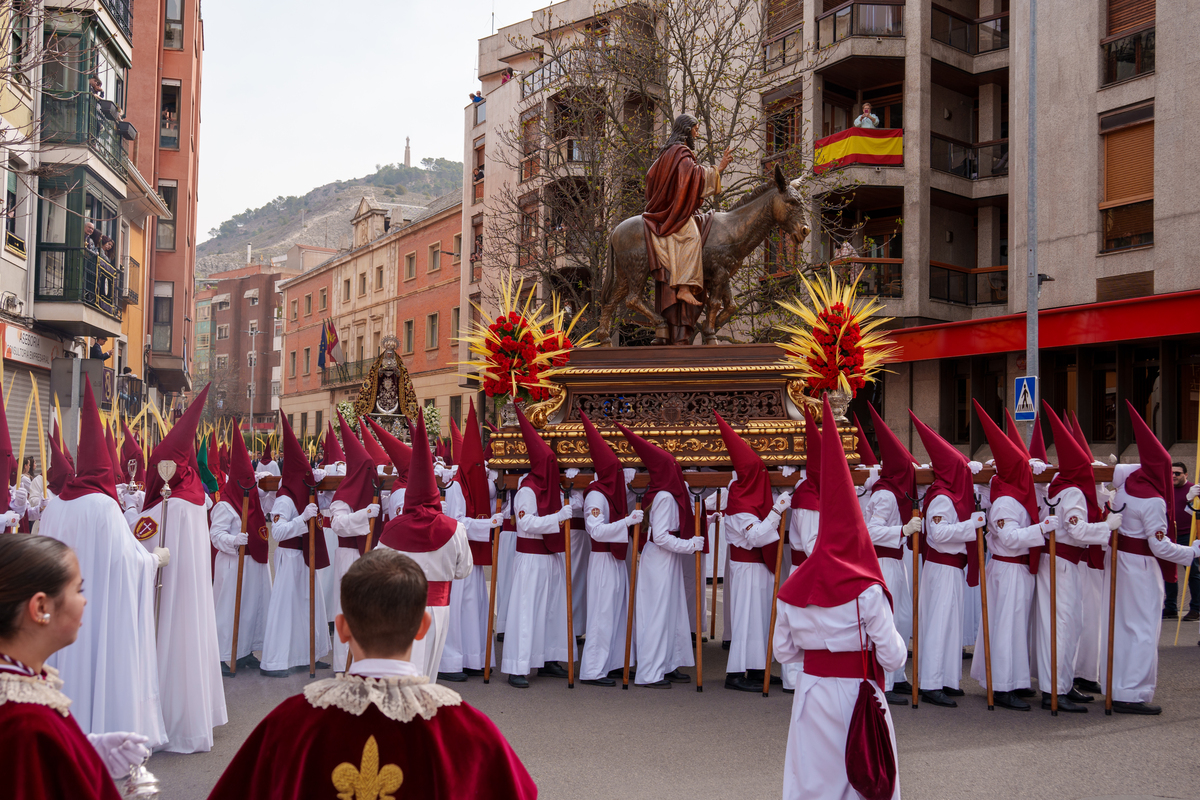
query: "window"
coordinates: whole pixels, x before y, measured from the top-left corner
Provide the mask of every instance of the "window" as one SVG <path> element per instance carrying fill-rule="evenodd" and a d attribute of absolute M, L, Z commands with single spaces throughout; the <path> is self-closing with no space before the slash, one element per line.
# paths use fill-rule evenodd
<path fill-rule="evenodd" d="M 252 368 L 257 366 L 257 354 L 254 350 L 247 353 L 247 366 Z"/>
<path fill-rule="evenodd" d="M 21 69 L 28 54 L 29 18 L 28 13 L 23 13 L 11 24 L 11 32 L 10 53 L 13 60 L 14 76 L 21 83 L 28 84 L 29 78 Z"/>
<path fill-rule="evenodd" d="M 305 375 L 309 374 L 311 370 L 311 348 L 306 347 L 303 351 L 303 371 Z"/>
<path fill-rule="evenodd" d="M 297 360 L 297 352 L 292 350 L 289 354 L 289 377 L 296 377 Z"/>
<path fill-rule="evenodd" d="M 343 287 L 343 300 L 348 302 L 351 298 L 351 282 L 349 278 L 344 280 Z"/>
<path fill-rule="evenodd" d="M 359 296 L 365 296 L 367 289 L 367 284 L 366 273 L 359 273 L 359 285 L 358 292 Z"/>
<path fill-rule="evenodd" d="M 416 270 L 416 253 L 410 253 L 405 256 L 405 280 L 411 280 L 415 278 Z"/>
<path fill-rule="evenodd" d="M 838 86 L 825 79 L 822 92 L 822 109 L 823 119 L 821 136 L 825 137 L 849 128 L 855 116 L 852 109 L 856 102 L 856 93 L 852 90 Z"/>
<path fill-rule="evenodd" d="M 435 313 L 427 316 L 426 335 L 426 350 L 438 348 L 438 333 L 439 315 Z"/>
<path fill-rule="evenodd" d="M 197 318 L 202 321 L 211 319 L 211 304 L 206 304 L 197 307 Z"/>
<path fill-rule="evenodd" d="M 178 218 L 177 213 L 178 206 L 177 201 L 177 185 L 175 181 L 164 181 L 159 182 L 158 192 L 171 213 L 171 219 L 157 218 L 157 224 L 156 245 L 157 249 L 171 251 L 176 250 L 176 222 Z"/>
<path fill-rule="evenodd" d="M 298 320 L 298 300 L 291 300 L 291 320 Z"/>
<path fill-rule="evenodd" d="M 301 412 L 300 417 L 300 439 L 303 440 L 307 436 L 308 412 Z"/>
<path fill-rule="evenodd" d="M 371 355 L 376 358 L 381 352 L 381 335 L 379 331 L 375 331 L 372 336 L 373 347 Z"/>
<path fill-rule="evenodd" d="M 377 266 L 375 274 L 375 290 L 382 290 L 384 283 L 384 270 L 382 266 Z"/>
<path fill-rule="evenodd" d="M 272 381 L 271 384 L 270 391 L 272 397 L 277 397 L 281 395 L 281 381 Z"/>
<path fill-rule="evenodd" d="M 16 235 L 16 230 L 18 199 L 18 180 L 17 175 L 18 165 L 14 162 L 10 162 L 7 177 L 7 182 L 4 207 L 5 219 L 4 225 L 7 232 Z"/>
<path fill-rule="evenodd" d="M 166 0 L 166 13 L 164 19 L 164 47 L 168 49 L 183 49 L 183 0 Z"/>
<path fill-rule="evenodd" d="M 304 312 L 306 316 L 312 314 L 312 295 L 307 293 L 304 297 Z"/>
<path fill-rule="evenodd" d="M 428 247 L 428 264 L 427 271 L 430 272 L 440 270 L 441 264 L 441 255 L 440 242 Z"/>
<path fill-rule="evenodd" d="M 323 311 L 327 309 L 327 289 L 321 289 L 319 293 L 319 309 Z"/>
<path fill-rule="evenodd" d="M 462 397 L 458 395 L 452 395 L 449 399 L 449 407 L 450 417 L 456 425 L 461 427 L 463 423 L 462 414 Z"/>
<path fill-rule="evenodd" d="M 323 423 L 323 411 L 318 409 L 315 413 L 315 423 L 314 430 L 318 435 L 322 431 Z"/>
<path fill-rule="evenodd" d="M 259 302 L 258 294 L 254 294 L 248 298 L 250 301 L 249 306 L 257 306 Z"/>
<path fill-rule="evenodd" d="M 1154 107 L 1152 102 L 1106 114 L 1100 121 L 1100 129 L 1104 140 L 1103 155 L 1103 199 L 1099 206 L 1102 218 L 1103 252 L 1153 244 L 1154 190 Z"/>
<path fill-rule="evenodd" d="M 251 319 L 248 323 L 248 332 L 251 334 L 256 334 L 259 329 L 259 324 L 258 320 Z"/>
<path fill-rule="evenodd" d="M 228 368 L 228 363 L 229 359 L 228 355 L 217 355 L 215 360 L 217 369 L 223 370 Z"/>
<path fill-rule="evenodd" d="M 199 348 L 207 348 L 210 344 L 210 334 L 204 333 L 196 335 L 196 346 Z"/>
<path fill-rule="evenodd" d="M 288 414 L 287 417 L 288 426 L 294 430 L 295 426 L 294 414 Z"/>
<path fill-rule="evenodd" d="M 524 182 L 532 179 L 540 173 L 540 166 L 541 160 L 539 150 L 541 135 L 541 104 L 523 113 L 520 120 L 521 132 L 522 160 L 520 164 L 519 182 Z M 482 172 L 477 176 L 482 179 Z"/>
<path fill-rule="evenodd" d="M 457 339 L 461 336 L 460 327 L 460 307 L 455 307 L 451 309 L 450 326 L 450 337 L 453 339 Z"/>
<path fill-rule="evenodd" d="M 180 137 L 180 111 L 181 83 L 176 80 L 164 80 L 161 87 L 160 130 L 160 137 L 159 144 L 162 149 L 178 150 Z"/>
<path fill-rule="evenodd" d="M 155 281 L 154 286 L 152 349 L 157 352 L 170 352 L 172 347 L 173 301 L 173 282 Z"/>
<path fill-rule="evenodd" d="M 403 354 L 412 354 L 414 345 L 414 320 L 408 320 L 404 322 L 403 349 Z"/>
<path fill-rule="evenodd" d="M 217 325 L 217 340 L 223 340 L 228 339 L 230 334 L 230 324 Z"/>
<path fill-rule="evenodd" d="M 453 238 L 453 246 L 452 263 L 457 264 L 461 262 L 462 250 L 462 234 L 455 234 Z"/>
<path fill-rule="evenodd" d="M 520 220 L 519 241 L 517 249 L 517 260 L 518 266 L 528 266 L 534 261 L 537 236 L 538 214 L 537 198 L 535 194 L 532 198 L 522 198 L 520 205 Z"/>
<path fill-rule="evenodd" d="M 364 336 L 359 335 L 356 339 L 356 347 L 358 355 L 358 359 L 362 361 L 367 359 L 367 355 L 364 342 Z"/>

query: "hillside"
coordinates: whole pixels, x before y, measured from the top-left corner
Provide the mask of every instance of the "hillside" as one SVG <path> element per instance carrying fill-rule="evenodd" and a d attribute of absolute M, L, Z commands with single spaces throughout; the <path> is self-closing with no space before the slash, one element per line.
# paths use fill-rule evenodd
<path fill-rule="evenodd" d="M 377 171 L 365 177 L 331 183 L 314 189 L 302 196 L 278 197 L 258 209 L 249 209 L 232 217 L 210 232 L 210 238 L 197 247 L 197 277 L 242 266 L 246 263 L 246 246 L 252 246 L 253 257 L 282 255 L 296 243 L 340 249 L 349 245 L 351 230 L 350 222 L 361 198 L 370 194 L 379 202 L 423 206 L 445 193 L 462 188 L 462 164 L 441 159 L 424 159 L 420 168 L 394 164 L 378 166 Z"/>

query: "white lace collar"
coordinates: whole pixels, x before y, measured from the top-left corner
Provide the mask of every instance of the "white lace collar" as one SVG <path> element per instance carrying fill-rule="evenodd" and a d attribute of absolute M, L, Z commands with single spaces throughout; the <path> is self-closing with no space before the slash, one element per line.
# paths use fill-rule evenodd
<path fill-rule="evenodd" d="M 65 717 L 69 715 L 70 699 L 60 691 L 63 682 L 54 668 L 45 667 L 46 677 L 21 675 L 14 672 L 0 671 L 0 705 L 7 702 L 36 704 L 50 707 Z"/>
<path fill-rule="evenodd" d="M 400 722 L 408 722 L 418 715 L 427 720 L 433 717 L 440 707 L 461 705 L 461 695 L 446 687 L 428 682 L 428 678 L 423 675 L 376 678 L 353 675 L 339 675 L 333 678 L 313 682 L 305 687 L 304 694 L 307 701 L 314 708 L 335 707 L 359 717 L 370 705 L 375 705 L 387 718 Z"/>

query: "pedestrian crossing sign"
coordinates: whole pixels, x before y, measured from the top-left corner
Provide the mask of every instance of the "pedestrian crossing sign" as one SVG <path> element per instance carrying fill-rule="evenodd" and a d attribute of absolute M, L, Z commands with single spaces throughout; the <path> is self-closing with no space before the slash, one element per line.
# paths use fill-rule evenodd
<path fill-rule="evenodd" d="M 1028 376 L 1015 378 L 1015 395 L 1016 400 L 1014 412 L 1014 421 L 1035 421 L 1037 414 L 1037 405 L 1038 397 L 1036 376 Z"/>

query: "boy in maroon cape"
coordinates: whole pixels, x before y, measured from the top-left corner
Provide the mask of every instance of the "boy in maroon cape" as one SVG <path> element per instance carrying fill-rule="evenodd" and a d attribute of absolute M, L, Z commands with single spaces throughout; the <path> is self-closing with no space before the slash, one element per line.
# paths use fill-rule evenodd
<path fill-rule="evenodd" d="M 829 401 L 824 403 L 819 533 L 813 551 L 779 590 L 777 621 L 772 640 L 780 662 L 802 662 L 802 671 L 794 696 L 785 762 L 783 799 L 858 797 L 864 775 L 848 773 L 849 756 L 859 743 L 852 717 L 864 686 L 873 693 L 866 698 L 881 707 L 891 743 L 890 782 L 893 790 L 872 796 L 899 798 L 894 727 L 882 690 L 885 673 L 899 669 L 907 659 L 906 643 L 895 629 L 891 601 L 858 502 Z M 888 765 L 878 760 L 867 762 L 872 772 L 885 778 L 879 784 L 887 786 Z"/>
<path fill-rule="evenodd" d="M 210 800 L 326 800 L 330 798 L 405 797 L 453 800 L 460 798 L 523 800 L 537 798 L 537 787 L 494 723 L 448 688 L 430 682 L 410 659 L 413 642 L 425 636 L 431 621 L 425 606 L 428 588 L 423 570 L 408 556 L 386 549 L 375 549 L 350 566 L 341 583 L 342 613 L 335 619 L 339 638 L 348 643 L 355 660 L 348 675 L 314 682 L 271 712 L 247 739 L 211 793 Z"/>

